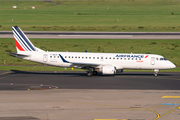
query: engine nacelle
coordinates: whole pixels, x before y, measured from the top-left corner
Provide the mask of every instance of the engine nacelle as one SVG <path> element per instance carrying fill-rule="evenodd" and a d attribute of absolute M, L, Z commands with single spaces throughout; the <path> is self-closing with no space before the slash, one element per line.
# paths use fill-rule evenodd
<path fill-rule="evenodd" d="M 119 69 L 115 71 L 117 72 L 115 73 L 123 73 L 123 69 Z"/>
<path fill-rule="evenodd" d="M 104 66 L 100 69 L 102 70 L 102 74 L 115 74 L 116 72 L 116 70 L 114 66 Z"/>

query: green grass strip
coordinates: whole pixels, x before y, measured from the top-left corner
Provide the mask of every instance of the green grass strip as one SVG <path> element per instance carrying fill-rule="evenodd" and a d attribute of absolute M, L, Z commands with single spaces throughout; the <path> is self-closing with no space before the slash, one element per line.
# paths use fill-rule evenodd
<path fill-rule="evenodd" d="M 31 39 L 31 42 L 37 47 L 46 51 L 62 51 L 67 52 L 65 51 L 74 52 L 85 52 L 86 49 L 88 52 L 103 53 L 132 53 L 153 54 L 157 54 L 161 55 L 165 57 L 169 60 L 173 62 L 176 66 L 180 66 L 180 62 L 179 58 L 180 54 L 180 40 L 128 40 L 114 39 L 116 40 L 108 39 L 102 39 L 104 40 L 98 39 Z M 37 63 L 20 59 L 13 57 L 9 56 L 6 52 L 16 52 L 16 49 L 14 39 L 0 38 L 0 50 L 1 48 L 0 55 L 0 65 L 42 65 Z"/>
<path fill-rule="evenodd" d="M 180 31 L 180 26 L 179 22 L 180 18 L 180 10 L 179 12 L 180 5 L 180 1 L 176 0 L 78 0 L 74 1 L 68 0 L 63 0 L 61 1 L 54 1 L 50 2 L 38 1 L 0 1 L 0 17 L 1 15 L 0 24 L 0 30 L 11 30 L 11 26 L 18 25 L 22 30 L 35 31 L 161 31 Z M 17 6 L 17 8 L 13 10 L 13 6 Z M 36 9 L 31 9 L 33 5 Z"/>

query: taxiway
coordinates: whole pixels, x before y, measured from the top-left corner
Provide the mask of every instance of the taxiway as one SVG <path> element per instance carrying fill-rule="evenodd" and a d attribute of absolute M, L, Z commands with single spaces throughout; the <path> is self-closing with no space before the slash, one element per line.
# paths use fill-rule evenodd
<path fill-rule="evenodd" d="M 63 120 L 67 119 L 80 120 L 106 120 L 110 119 L 121 120 L 171 120 L 169 119 L 178 120 L 180 116 L 180 78 L 180 73 L 160 73 L 158 77 L 154 77 L 152 72 L 127 72 L 113 76 L 99 76 L 87 77 L 85 72 L 38 72 L 18 71 L 14 70 L 12 71 L 0 71 L 0 103 L 1 109 L 0 120 L 8 119 L 9 120 L 13 119 L 20 120 L 56 120 L 58 119 Z"/>
<path fill-rule="evenodd" d="M 56 31 L 25 31 L 25 35 L 26 34 L 28 38 L 41 38 L 58 39 L 180 39 L 180 32 L 66 32 L 60 31 L 62 32 Z M 11 31 L 0 31 L 0 38 L 13 38 L 13 35 Z"/>

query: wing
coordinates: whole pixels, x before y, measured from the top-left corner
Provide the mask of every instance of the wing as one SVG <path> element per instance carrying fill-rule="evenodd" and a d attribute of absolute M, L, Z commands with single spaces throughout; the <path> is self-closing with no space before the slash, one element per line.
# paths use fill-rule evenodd
<path fill-rule="evenodd" d="M 93 67 L 93 68 L 101 65 L 102 64 L 90 63 L 78 63 L 72 62 L 71 65 L 73 67 L 84 69 L 89 69 L 87 68 Z"/>

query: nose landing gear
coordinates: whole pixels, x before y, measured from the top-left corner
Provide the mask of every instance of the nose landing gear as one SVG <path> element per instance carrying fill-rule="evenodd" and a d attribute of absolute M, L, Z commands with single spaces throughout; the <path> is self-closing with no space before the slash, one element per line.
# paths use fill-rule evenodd
<path fill-rule="evenodd" d="M 154 76 L 157 77 L 158 75 L 159 70 L 157 69 L 155 69 L 154 72 Z"/>

